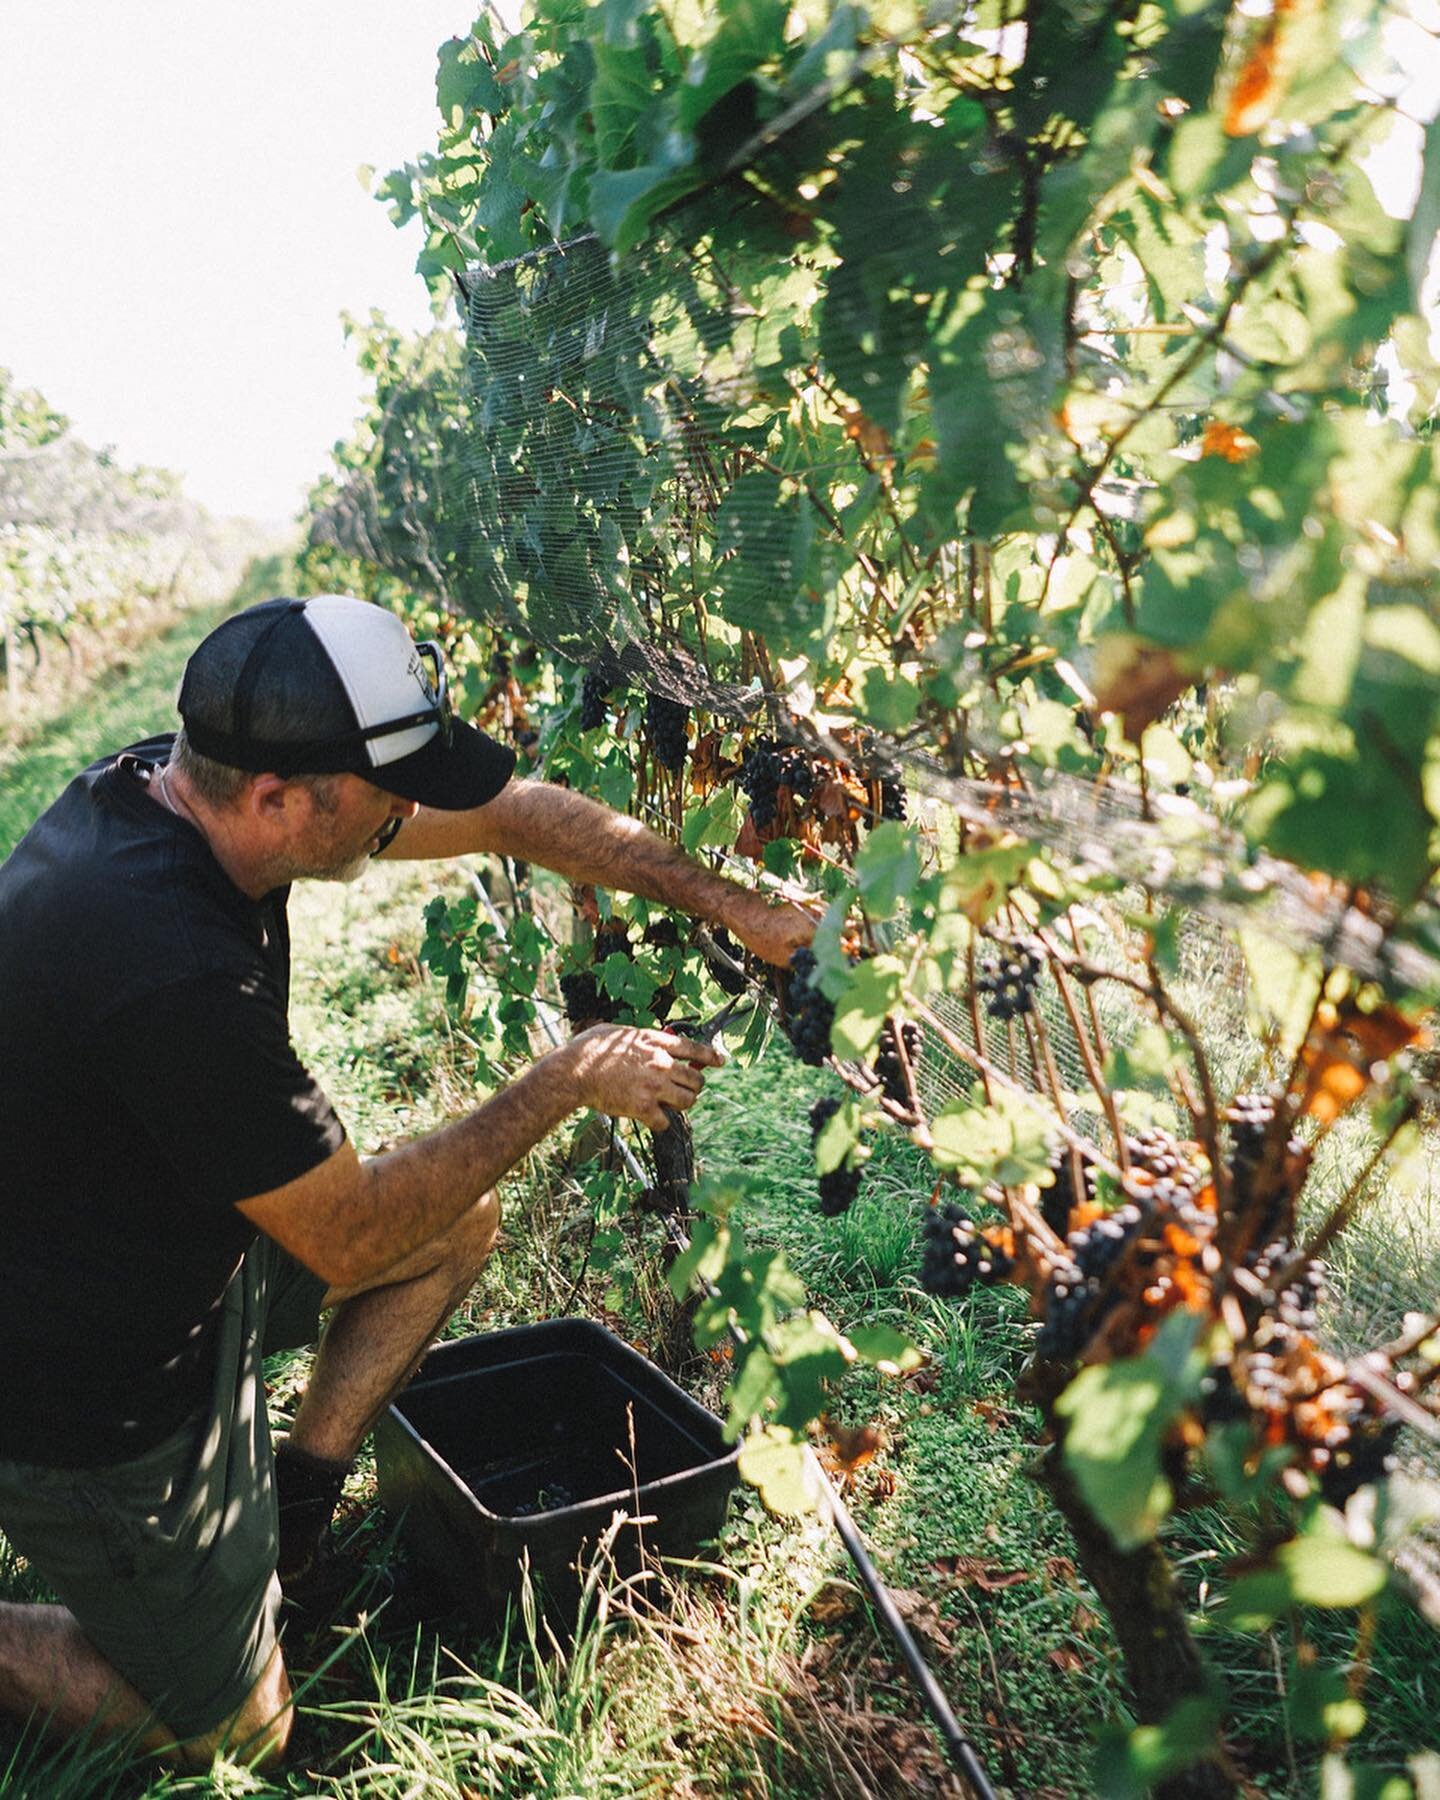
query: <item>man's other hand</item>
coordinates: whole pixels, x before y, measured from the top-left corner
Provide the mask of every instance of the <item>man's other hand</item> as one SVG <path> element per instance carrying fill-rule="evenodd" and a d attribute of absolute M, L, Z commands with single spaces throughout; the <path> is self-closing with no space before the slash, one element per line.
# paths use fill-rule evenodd
<path fill-rule="evenodd" d="M 581 1102 L 597 1111 L 637 1120 L 655 1131 L 664 1131 L 670 1123 L 666 1108 L 682 1113 L 692 1107 L 704 1087 L 703 1067 L 720 1067 L 726 1058 L 715 1048 L 663 1030 L 601 1024 L 577 1034 L 557 1055 L 569 1060 Z"/>
<path fill-rule="evenodd" d="M 802 907 L 791 902 L 775 899 L 756 891 L 743 891 L 736 894 L 726 909 L 725 926 L 752 954 L 777 967 L 786 967 L 795 949 L 809 945 L 816 929 L 817 919 Z"/>

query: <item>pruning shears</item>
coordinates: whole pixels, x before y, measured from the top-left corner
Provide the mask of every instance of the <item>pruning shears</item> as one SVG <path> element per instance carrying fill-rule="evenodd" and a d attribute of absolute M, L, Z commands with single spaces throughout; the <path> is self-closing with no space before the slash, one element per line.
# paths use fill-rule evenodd
<path fill-rule="evenodd" d="M 716 1013 L 704 1021 L 684 1020 L 668 1023 L 666 1029 L 695 1041 L 709 1045 L 734 1020 L 747 1018 L 755 1009 L 755 1002 L 742 994 L 731 999 Z"/>

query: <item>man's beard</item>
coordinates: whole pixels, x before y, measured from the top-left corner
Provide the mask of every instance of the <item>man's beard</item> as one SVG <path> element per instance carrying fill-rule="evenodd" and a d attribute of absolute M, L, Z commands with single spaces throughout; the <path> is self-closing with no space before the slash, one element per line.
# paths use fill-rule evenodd
<path fill-rule="evenodd" d="M 368 845 L 365 849 L 342 864 L 320 865 L 288 860 L 276 871 L 276 885 L 288 884 L 296 880 L 315 880 L 325 882 L 351 884 L 360 878 L 370 866 L 374 848 Z"/>

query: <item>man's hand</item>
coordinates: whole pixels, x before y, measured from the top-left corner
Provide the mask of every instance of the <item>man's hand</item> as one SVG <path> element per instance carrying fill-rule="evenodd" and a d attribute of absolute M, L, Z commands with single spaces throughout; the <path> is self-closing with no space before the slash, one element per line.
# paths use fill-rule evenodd
<path fill-rule="evenodd" d="M 755 890 L 738 890 L 727 896 L 723 924 L 752 954 L 777 967 L 787 967 L 795 949 L 810 945 L 818 921 L 803 908 L 791 902 L 772 898 Z"/>
<path fill-rule="evenodd" d="M 553 1055 L 568 1060 L 582 1104 L 610 1115 L 635 1119 L 656 1131 L 664 1131 L 670 1123 L 666 1108 L 683 1113 L 692 1106 L 704 1087 L 703 1066 L 720 1067 L 726 1059 L 716 1049 L 663 1030 L 600 1024 L 581 1032 Z"/>

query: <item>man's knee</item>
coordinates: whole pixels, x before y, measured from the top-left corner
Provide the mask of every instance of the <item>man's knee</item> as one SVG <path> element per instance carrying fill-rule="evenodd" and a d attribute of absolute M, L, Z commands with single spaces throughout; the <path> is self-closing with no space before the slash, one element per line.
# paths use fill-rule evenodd
<path fill-rule="evenodd" d="M 281 1650 L 277 1643 L 259 1678 L 237 1711 L 210 1732 L 180 1745 L 181 1760 L 189 1769 L 207 1769 L 221 1752 L 231 1760 L 263 1769 L 277 1767 L 283 1759 L 293 1728 L 294 1716 L 291 1689 Z"/>
<path fill-rule="evenodd" d="M 457 1285 L 467 1289 L 483 1270 L 493 1251 L 501 1222 L 501 1208 L 498 1194 L 492 1190 L 483 1195 L 447 1232 L 443 1240 L 444 1258 L 453 1271 Z"/>

